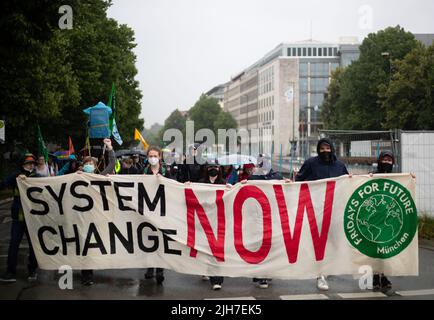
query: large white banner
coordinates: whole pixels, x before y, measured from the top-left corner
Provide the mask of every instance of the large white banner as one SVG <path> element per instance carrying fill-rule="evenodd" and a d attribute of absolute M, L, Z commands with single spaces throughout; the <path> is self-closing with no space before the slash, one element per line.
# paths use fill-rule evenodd
<path fill-rule="evenodd" d="M 360 266 L 369 265 L 376 271 L 391 275 L 418 275 L 417 211 L 414 204 L 415 180 L 408 174 L 342 177 L 306 183 L 285 183 L 281 181 L 253 181 L 228 188 L 222 185 L 192 184 L 188 186 L 165 178 L 148 175 L 115 175 L 109 177 L 91 174 L 72 174 L 50 178 L 17 178 L 26 221 L 40 268 L 52 270 L 66 264 L 75 269 L 104 269 L 161 267 L 188 274 L 277 278 L 312 278 L 318 275 L 358 274 Z"/>

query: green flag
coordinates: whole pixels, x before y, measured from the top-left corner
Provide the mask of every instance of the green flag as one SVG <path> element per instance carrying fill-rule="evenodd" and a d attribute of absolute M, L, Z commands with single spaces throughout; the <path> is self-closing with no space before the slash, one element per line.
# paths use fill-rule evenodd
<path fill-rule="evenodd" d="M 48 160 L 48 152 L 45 145 L 41 132 L 39 125 L 38 126 L 38 156 L 44 156 L 45 161 L 47 164 Z"/>
<path fill-rule="evenodd" d="M 113 125 L 115 117 L 115 105 L 113 102 L 116 92 L 115 84 L 113 82 L 109 98 L 107 105 L 109 107 L 112 109 L 112 112 L 109 119 L 109 127 L 111 133 L 113 130 Z"/>

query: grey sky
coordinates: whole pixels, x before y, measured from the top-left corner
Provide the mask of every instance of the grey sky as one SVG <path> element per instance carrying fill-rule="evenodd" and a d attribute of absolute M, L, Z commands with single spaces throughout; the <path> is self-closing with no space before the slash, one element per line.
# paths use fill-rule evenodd
<path fill-rule="evenodd" d="M 118 22 L 130 26 L 135 32 L 137 46 L 135 50 L 137 57 L 138 80 L 143 94 L 141 115 L 145 120 L 145 127 L 149 127 L 155 122 L 163 123 L 167 116 L 175 109 L 185 110 L 191 107 L 202 93 L 207 91 L 216 85 L 228 81 L 230 77 L 253 63 L 280 43 L 310 39 L 310 24 L 312 20 L 312 38 L 316 40 L 335 42 L 342 36 L 357 36 L 360 42 L 368 33 L 399 24 L 407 30 L 416 33 L 434 33 L 434 0 L 364 0 L 296 0 L 113 0 L 113 4 L 108 13 L 109 17 L 115 18 Z M 366 4 L 372 8 L 372 29 L 365 29 L 369 25 L 363 8 Z"/>

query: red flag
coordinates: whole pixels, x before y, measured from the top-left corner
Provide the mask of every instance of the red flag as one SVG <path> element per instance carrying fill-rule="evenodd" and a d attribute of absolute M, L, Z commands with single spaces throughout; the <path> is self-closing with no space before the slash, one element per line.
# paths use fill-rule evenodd
<path fill-rule="evenodd" d="M 68 150 L 69 155 L 74 154 L 75 154 L 74 145 L 73 147 L 72 141 L 70 136 L 69 138 L 69 152 Z"/>

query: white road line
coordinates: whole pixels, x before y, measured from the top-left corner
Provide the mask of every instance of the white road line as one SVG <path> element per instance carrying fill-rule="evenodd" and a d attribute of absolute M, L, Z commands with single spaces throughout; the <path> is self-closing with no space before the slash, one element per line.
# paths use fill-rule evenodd
<path fill-rule="evenodd" d="M 395 293 L 401 296 L 413 296 L 430 295 L 434 295 L 434 289 L 425 289 L 421 290 L 414 290 L 400 291 L 396 291 Z"/>
<path fill-rule="evenodd" d="M 249 297 L 233 297 L 217 298 L 206 298 L 203 300 L 256 300 L 256 298 L 251 296 Z"/>
<path fill-rule="evenodd" d="M 299 295 L 284 295 L 280 296 L 280 299 L 283 300 L 322 300 L 329 299 L 329 297 L 323 294 L 301 294 Z"/>
<path fill-rule="evenodd" d="M 338 293 L 338 297 L 339 296 L 344 299 L 351 299 L 370 298 L 384 298 L 388 296 L 380 292 L 360 292 L 358 293 Z"/>

